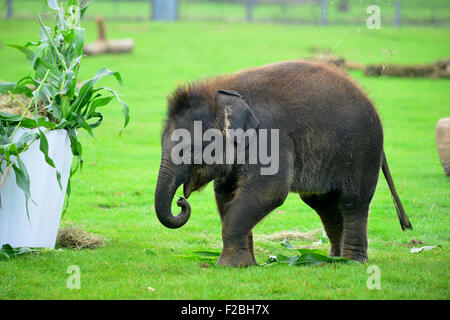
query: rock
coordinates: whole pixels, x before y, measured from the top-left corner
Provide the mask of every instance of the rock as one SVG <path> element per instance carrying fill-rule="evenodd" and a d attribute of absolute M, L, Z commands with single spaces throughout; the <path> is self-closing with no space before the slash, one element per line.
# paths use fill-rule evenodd
<path fill-rule="evenodd" d="M 437 147 L 441 163 L 443 167 L 445 174 L 450 178 L 450 117 L 446 118 L 443 118 L 439 120 L 436 126 L 436 139 Z"/>

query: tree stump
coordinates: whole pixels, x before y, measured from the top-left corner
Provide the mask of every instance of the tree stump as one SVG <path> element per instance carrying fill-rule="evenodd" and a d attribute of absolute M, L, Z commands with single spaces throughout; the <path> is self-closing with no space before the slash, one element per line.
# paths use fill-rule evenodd
<path fill-rule="evenodd" d="M 437 147 L 442 166 L 444 170 L 446 175 L 450 177 L 450 117 L 448 118 L 443 118 L 438 121 L 436 127 L 436 137 Z"/>

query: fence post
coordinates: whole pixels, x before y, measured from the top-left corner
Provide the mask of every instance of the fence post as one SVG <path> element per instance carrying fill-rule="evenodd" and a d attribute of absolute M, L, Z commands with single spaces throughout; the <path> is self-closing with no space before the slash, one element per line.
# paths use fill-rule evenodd
<path fill-rule="evenodd" d="M 435 6 L 433 5 L 430 7 L 431 17 L 432 24 L 436 25 L 436 13 Z"/>
<path fill-rule="evenodd" d="M 178 19 L 178 0 L 153 0 L 151 1 L 152 7 L 152 13 L 151 18 L 155 20 L 174 21 Z"/>
<path fill-rule="evenodd" d="M 120 13 L 120 0 L 115 0 L 114 9 L 114 14 L 116 17 L 117 18 L 119 17 Z"/>
<path fill-rule="evenodd" d="M 248 22 L 252 22 L 253 20 L 253 11 L 255 3 L 255 0 L 246 0 L 246 21 Z"/>
<path fill-rule="evenodd" d="M 12 18 L 13 11 L 12 0 L 7 0 L 7 17 L 8 19 Z"/>
<path fill-rule="evenodd" d="M 154 15 L 153 10 L 154 12 L 153 4 L 153 0 L 148 0 L 149 2 L 149 10 L 150 8 L 149 12 L 150 10 L 149 20 L 152 20 Z"/>
<path fill-rule="evenodd" d="M 396 1 L 395 4 L 395 12 L 394 23 L 395 27 L 399 27 L 401 23 L 400 10 L 401 10 L 400 1 Z"/>
<path fill-rule="evenodd" d="M 327 0 L 320 0 L 321 11 L 320 22 L 321 25 L 327 25 Z"/>

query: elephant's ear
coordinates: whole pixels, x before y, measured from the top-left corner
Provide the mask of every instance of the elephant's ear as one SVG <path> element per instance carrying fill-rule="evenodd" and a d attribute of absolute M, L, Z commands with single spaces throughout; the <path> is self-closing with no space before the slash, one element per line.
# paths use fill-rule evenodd
<path fill-rule="evenodd" d="M 245 147 L 247 147 L 255 132 L 255 130 L 260 126 L 260 122 L 239 93 L 233 90 L 218 90 L 215 94 L 215 99 L 218 104 L 220 109 L 224 111 L 224 130 L 229 129 L 237 130 L 242 129 L 244 133 L 249 129 L 253 129 L 248 137 L 250 138 L 245 140 Z M 242 142 L 241 139 L 245 139 L 245 136 L 241 136 L 236 139 L 238 144 Z"/>

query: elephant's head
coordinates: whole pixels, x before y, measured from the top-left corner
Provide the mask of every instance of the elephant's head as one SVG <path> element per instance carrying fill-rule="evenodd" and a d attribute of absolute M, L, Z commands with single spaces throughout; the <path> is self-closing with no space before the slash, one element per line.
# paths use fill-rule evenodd
<path fill-rule="evenodd" d="M 257 127 L 259 122 L 242 97 L 236 91 L 220 90 L 216 91 L 212 94 L 208 94 L 200 87 L 177 88 L 168 101 L 168 117 L 166 121 L 161 141 L 162 149 L 161 161 L 155 195 L 155 210 L 158 218 L 163 225 L 169 228 L 178 228 L 182 226 L 188 221 L 191 209 L 187 199 L 192 192 L 200 189 L 225 171 L 228 167 L 225 162 L 213 163 L 206 163 L 197 159 L 202 154 L 207 144 L 203 140 L 203 133 L 209 129 L 215 129 L 225 136 L 226 130 L 240 128 L 244 130 Z M 181 207 L 181 212 L 175 216 L 171 213 L 171 204 L 176 191 L 182 183 L 184 196 L 177 200 L 177 205 Z M 200 120 L 201 124 L 200 133 L 198 126 Z"/>

